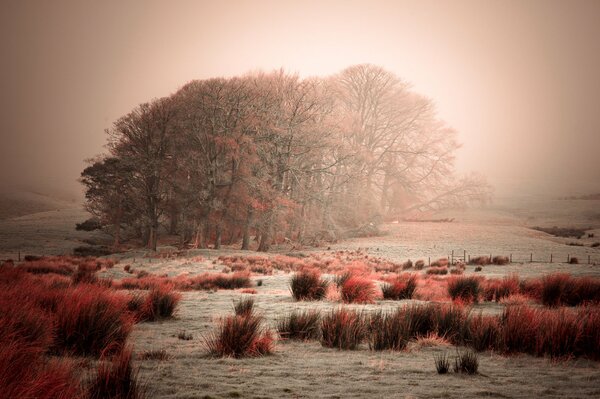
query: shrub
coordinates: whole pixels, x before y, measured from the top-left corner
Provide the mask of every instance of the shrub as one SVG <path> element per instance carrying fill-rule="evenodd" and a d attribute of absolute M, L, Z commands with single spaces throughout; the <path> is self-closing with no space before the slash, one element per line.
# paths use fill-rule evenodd
<path fill-rule="evenodd" d="M 456 359 L 455 357 L 454 372 L 458 373 L 475 374 L 479 371 L 478 370 L 479 362 L 477 353 L 470 350 L 461 353 L 458 351 Z"/>
<path fill-rule="evenodd" d="M 282 338 L 289 339 L 305 340 L 316 339 L 319 337 L 319 332 L 320 313 L 316 310 L 298 311 L 293 311 L 289 314 L 282 317 L 277 321 L 277 331 Z"/>
<path fill-rule="evenodd" d="M 71 280 L 74 285 L 80 284 L 94 284 L 98 282 L 98 279 L 95 272 L 82 267 L 78 267 L 78 270 L 72 275 Z"/>
<path fill-rule="evenodd" d="M 84 397 L 75 366 L 72 362 L 62 361 L 55 361 L 45 362 L 42 351 L 24 341 L 5 341 L 0 344 L 0 396 L 4 398 L 32 398 L 65 399 Z"/>
<path fill-rule="evenodd" d="M 422 270 L 424 268 L 425 264 L 423 260 L 417 260 L 414 265 L 414 268 L 417 270 Z"/>
<path fill-rule="evenodd" d="M 456 305 L 434 305 L 435 325 L 435 331 L 437 335 L 448 340 L 456 344 L 464 342 L 464 329 L 466 316 L 462 306 Z"/>
<path fill-rule="evenodd" d="M 506 256 L 494 256 L 492 259 L 492 263 L 496 265 L 504 265 L 510 263 L 510 258 Z"/>
<path fill-rule="evenodd" d="M 379 311 L 371 316 L 369 326 L 370 331 L 369 338 L 369 347 L 373 350 L 401 350 L 405 348 L 410 338 L 410 324 L 411 320 L 406 318 L 406 314 L 399 309 L 393 312 L 387 312 Z"/>
<path fill-rule="evenodd" d="M 581 321 L 577 318 L 577 314 L 565 308 L 562 308 L 555 311 L 544 310 L 539 312 L 537 316 L 540 323 L 540 327 L 537 332 L 535 354 L 539 356 L 548 355 L 553 358 L 558 357 L 567 357 L 576 354 L 577 344 L 581 339 Z"/>
<path fill-rule="evenodd" d="M 181 297 L 181 295 L 168 286 L 163 286 L 161 287 L 153 288 L 147 295 L 142 306 L 140 317 L 142 321 L 153 321 L 173 317 Z"/>
<path fill-rule="evenodd" d="M 430 267 L 447 267 L 449 263 L 447 258 L 441 258 L 437 260 L 436 259 L 433 263 L 432 261 Z"/>
<path fill-rule="evenodd" d="M 600 246 L 600 242 L 595 242 L 591 244 L 591 247 L 598 247 Z"/>
<path fill-rule="evenodd" d="M 310 271 L 302 271 L 295 274 L 290 281 L 290 288 L 294 299 L 298 301 L 307 300 L 320 300 L 324 298 L 326 294 L 328 283 L 328 281 L 321 279 L 320 271 L 312 270 Z"/>
<path fill-rule="evenodd" d="M 434 355 L 434 360 L 436 369 L 438 374 L 446 374 L 449 370 L 450 366 L 450 362 L 448 357 L 446 353 L 444 353 L 440 355 Z"/>
<path fill-rule="evenodd" d="M 103 353 L 118 351 L 125 342 L 131 330 L 133 320 L 126 310 L 127 304 L 127 298 L 113 293 L 104 288 L 91 285 L 81 285 L 65 293 L 64 300 L 56 310 L 56 333 L 54 341 L 54 350 L 58 352 L 70 352 L 77 355 L 90 355 L 99 356 Z"/>
<path fill-rule="evenodd" d="M 343 283 L 340 292 L 342 301 L 346 303 L 373 303 L 377 294 L 377 288 L 373 280 L 363 277 L 353 276 Z"/>
<path fill-rule="evenodd" d="M 500 336 L 500 325 L 497 317 L 493 316 L 484 316 L 480 314 L 472 317 L 468 321 L 468 330 L 466 333 L 465 342 L 476 350 L 478 351 L 482 351 L 490 349 L 494 349 L 498 347 L 498 340 Z"/>
<path fill-rule="evenodd" d="M 600 301 L 600 279 L 589 277 L 572 277 L 567 274 L 556 273 L 542 278 L 540 283 L 541 287 L 541 300 L 544 305 L 551 306 L 567 305 L 572 306 L 588 303 L 596 303 Z"/>
<path fill-rule="evenodd" d="M 76 230 L 81 231 L 90 231 L 97 230 L 102 228 L 102 225 L 100 220 L 96 218 L 90 218 L 81 223 L 76 223 Z"/>
<path fill-rule="evenodd" d="M 78 256 L 84 257 L 91 256 L 95 257 L 100 256 L 104 256 L 112 254 L 114 252 L 106 246 L 80 246 L 73 249 L 73 255 Z"/>
<path fill-rule="evenodd" d="M 356 349 L 365 338 L 367 331 L 363 318 L 360 314 L 354 311 L 343 308 L 339 308 L 324 316 L 321 323 L 321 344 L 325 347 L 349 350 Z"/>
<path fill-rule="evenodd" d="M 468 263 L 471 265 L 477 265 L 482 266 L 487 265 L 491 263 L 491 260 L 489 256 L 479 256 L 471 258 L 470 258 Z"/>
<path fill-rule="evenodd" d="M 14 340 L 23 341 L 33 348 L 37 348 L 41 351 L 46 351 L 50 346 L 53 339 L 52 333 L 54 321 L 50 315 L 44 311 L 32 301 L 22 297 L 16 289 L 2 293 L 5 295 L 0 296 L 0 346 L 5 342 Z"/>
<path fill-rule="evenodd" d="M 205 344 L 210 354 L 214 356 L 224 357 L 228 356 L 237 358 L 246 357 L 263 356 L 271 353 L 273 348 L 273 337 L 269 331 L 263 331 L 261 327 L 262 319 L 258 316 L 253 315 L 241 316 L 233 315 L 221 319 L 215 331 L 204 337 Z"/>
<path fill-rule="evenodd" d="M 448 293 L 452 300 L 459 300 L 468 303 L 473 302 L 477 303 L 479 298 L 480 290 L 480 282 L 479 278 L 475 277 L 453 277 L 448 280 Z"/>
<path fill-rule="evenodd" d="M 206 289 L 227 289 L 250 288 L 251 286 L 250 274 L 246 272 L 237 272 L 230 275 L 219 273 L 206 273 L 187 279 L 180 287 L 178 284 L 178 288 L 199 290 Z"/>
<path fill-rule="evenodd" d="M 51 274 L 49 273 L 64 275 L 70 275 L 74 273 L 74 268 L 72 264 L 55 260 L 41 258 L 35 260 L 23 262 L 19 267 L 23 270 L 29 273 L 36 274 Z"/>
<path fill-rule="evenodd" d="M 413 266 L 413 262 L 409 259 L 408 261 L 402 264 L 402 270 L 407 270 L 412 268 Z"/>
<path fill-rule="evenodd" d="M 390 282 L 382 284 L 382 288 L 383 298 L 386 299 L 394 300 L 411 299 L 417 286 L 417 276 L 410 274 L 411 275 L 398 276 L 398 278 Z"/>
<path fill-rule="evenodd" d="M 476 266 L 478 267 L 475 267 L 474 271 L 477 272 L 478 272 L 482 271 L 482 267 L 480 266 Z"/>
<path fill-rule="evenodd" d="M 254 299 L 252 298 L 241 298 L 236 302 L 234 304 L 234 313 L 239 316 L 247 316 L 252 314 L 254 309 Z"/>
<path fill-rule="evenodd" d="M 540 322 L 535 311 L 527 306 L 509 306 L 504 309 L 500 322 L 502 326 L 498 344 L 501 350 L 509 353 L 514 352 L 535 353 L 536 343 L 536 337 L 540 327 Z"/>
<path fill-rule="evenodd" d="M 352 277 L 352 273 L 348 271 L 342 272 L 344 273 L 339 274 L 334 277 L 334 282 L 337 287 L 340 288 L 343 286 L 346 281 Z"/>
<path fill-rule="evenodd" d="M 450 274 L 453 275 L 462 275 L 464 273 L 464 269 L 458 268 L 454 268 L 450 269 Z"/>
<path fill-rule="evenodd" d="M 579 262 L 578 258 L 576 257 L 570 257 L 569 262 L 569 264 L 578 264 Z"/>
<path fill-rule="evenodd" d="M 494 301 L 499 302 L 503 299 L 511 295 L 518 294 L 520 290 L 520 283 L 516 275 L 505 277 L 501 280 L 497 279 L 493 279 L 483 280 L 482 287 L 483 298 L 487 301 Z"/>
<path fill-rule="evenodd" d="M 571 283 L 570 275 L 557 273 L 548 276 L 544 276 L 541 281 L 542 285 L 541 296 L 542 303 L 546 306 L 557 306 L 564 302 L 564 294 L 568 285 Z"/>
<path fill-rule="evenodd" d="M 435 267 L 437 266 L 433 266 L 429 268 L 428 268 L 426 272 L 429 275 L 444 275 L 448 274 L 448 268 L 445 266 Z"/>
<path fill-rule="evenodd" d="M 596 360 L 600 360 L 600 307 L 596 306 L 583 306 L 577 309 L 576 315 L 580 325 L 581 332 L 579 335 L 579 340 L 576 344 L 576 350 L 575 355 L 583 355 L 588 356 Z"/>
<path fill-rule="evenodd" d="M 141 399 L 145 397 L 144 389 L 137 380 L 137 371 L 134 370 L 131 363 L 132 357 L 132 353 L 131 349 L 124 349 L 110 362 L 103 361 L 98 367 L 97 373 L 89 388 L 88 394 L 90 399 L 122 398 L 125 399 Z"/>

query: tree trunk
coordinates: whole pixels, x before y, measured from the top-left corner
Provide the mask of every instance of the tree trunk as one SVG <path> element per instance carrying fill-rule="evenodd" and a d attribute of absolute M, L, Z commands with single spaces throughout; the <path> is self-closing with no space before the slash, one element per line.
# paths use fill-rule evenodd
<path fill-rule="evenodd" d="M 251 208 L 248 208 L 246 221 L 243 228 L 243 234 L 242 245 L 241 249 L 244 250 L 249 250 L 250 236 L 250 228 L 252 217 L 253 212 Z"/>
<path fill-rule="evenodd" d="M 222 229 L 221 224 L 218 224 L 216 227 L 216 235 L 215 240 L 214 249 L 220 249 L 221 247 Z"/>
<path fill-rule="evenodd" d="M 157 226 L 153 224 L 153 225 L 149 226 L 149 233 L 148 237 L 147 248 L 156 251 L 157 245 Z"/>

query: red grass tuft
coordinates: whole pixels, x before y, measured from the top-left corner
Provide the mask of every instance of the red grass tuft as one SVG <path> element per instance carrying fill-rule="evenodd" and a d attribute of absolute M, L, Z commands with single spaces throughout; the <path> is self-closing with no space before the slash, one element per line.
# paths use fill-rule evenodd
<path fill-rule="evenodd" d="M 109 362 L 104 362 L 99 365 L 96 376 L 93 381 L 88 390 L 89 399 L 121 398 L 126 399 L 143 399 L 145 396 L 144 390 L 137 381 L 137 373 L 133 368 L 131 363 L 132 357 L 132 350 L 128 348 L 124 349 Z"/>
<path fill-rule="evenodd" d="M 341 287 L 341 298 L 344 303 L 374 303 L 376 297 L 378 293 L 377 288 L 373 280 L 366 278 L 356 276 L 352 276 L 343 283 Z"/>
<path fill-rule="evenodd" d="M 327 292 L 328 282 L 322 279 L 319 270 L 305 270 L 294 274 L 290 280 L 290 288 L 293 298 L 298 301 L 307 300 L 320 300 L 324 298 Z"/>
<path fill-rule="evenodd" d="M 127 311 L 127 297 L 114 293 L 107 289 L 92 285 L 81 285 L 66 292 L 64 301 L 56 310 L 56 334 L 54 342 L 54 351 L 59 352 L 68 352 L 79 355 L 89 355 L 100 356 L 106 351 L 111 352 L 118 351 L 124 344 L 131 330 L 133 319 Z"/>
<path fill-rule="evenodd" d="M 332 348 L 350 350 L 356 349 L 367 336 L 367 330 L 365 322 L 362 316 L 355 311 L 341 308 L 333 311 L 323 317 L 321 324 L 321 340 L 322 346 Z"/>
<path fill-rule="evenodd" d="M 273 349 L 273 338 L 270 331 L 263 331 L 261 326 L 262 322 L 262 318 L 252 314 L 239 316 L 237 315 L 228 316 L 220 320 L 216 330 L 204 338 L 206 347 L 211 355 L 215 356 L 224 357 L 228 356 L 237 358 L 246 357 L 263 356 L 271 353 Z"/>

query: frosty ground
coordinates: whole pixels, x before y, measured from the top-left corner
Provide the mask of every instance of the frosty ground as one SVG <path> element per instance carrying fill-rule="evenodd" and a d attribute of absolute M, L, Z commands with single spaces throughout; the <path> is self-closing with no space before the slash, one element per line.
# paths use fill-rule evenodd
<path fill-rule="evenodd" d="M 364 397 L 434 398 L 453 397 L 473 398 L 486 397 L 599 397 L 600 363 L 585 359 L 553 360 L 525 355 L 505 356 L 490 352 L 480 353 L 480 374 L 473 376 L 458 374 L 437 375 L 432 356 L 445 352 L 454 355 L 456 347 L 439 345 L 421 347 L 413 342 L 405 352 L 373 352 L 365 345 L 354 352 L 324 348 L 316 341 L 304 342 L 278 341 L 273 355 L 248 359 L 212 358 L 207 356 L 203 338 L 214 326 L 219 317 L 232 312 L 232 303 L 243 295 L 238 291 L 220 290 L 215 292 L 193 291 L 184 293 L 175 319 L 136 325 L 130 341 L 138 354 L 163 349 L 171 356 L 162 360 L 138 360 L 141 381 L 146 385 L 150 397 L 170 398 L 233 397 L 257 398 Z M 517 273 L 521 277 L 539 276 L 559 271 L 579 276 L 600 276 L 600 249 L 590 244 L 600 236 L 598 222 L 593 213 L 598 204 L 592 201 L 564 207 L 564 202 L 535 208 L 535 212 L 519 213 L 516 209 L 461 213 L 453 223 L 415 222 L 397 222 L 381 226 L 386 234 L 376 237 L 350 239 L 319 248 L 305 248 L 295 252 L 328 254 L 333 251 L 363 249 L 370 255 L 395 261 L 435 259 L 455 253 L 460 257 L 464 251 L 472 255 L 513 255 L 515 262 L 504 266 L 487 265 L 480 274 L 495 277 Z M 0 222 L 0 250 L 3 258 L 16 257 L 16 253 L 59 253 L 81 244 L 84 234 L 74 232 L 72 226 L 84 216 L 83 210 L 72 208 L 17 217 Z M 190 250 L 182 257 L 163 259 L 151 258 L 145 251 L 130 251 L 116 256 L 121 262 L 105 273 L 114 278 L 129 276 L 122 268 L 126 265 L 155 274 L 176 275 L 220 271 L 223 266 L 212 262 L 221 255 L 256 253 L 227 248 L 222 250 Z M 270 326 L 282 315 L 294 309 L 303 308 L 324 310 L 342 306 L 335 302 L 294 302 L 288 287 L 290 275 L 279 271 L 272 276 L 254 275 L 253 281 L 263 280 L 253 296 L 256 308 Z M 525 227 L 540 224 L 544 221 L 553 225 L 573 224 L 585 227 L 597 238 L 581 238 L 582 246 L 567 246 L 575 238 L 559 238 Z M 345 305 L 366 312 L 376 309 L 395 307 L 412 301 L 380 301 L 369 305 Z M 503 305 L 487 302 L 473 306 L 473 312 L 500 313 Z M 567 264 L 566 259 L 573 256 L 587 262 L 588 256 L 598 264 Z M 191 333 L 192 339 L 187 341 L 178 339 L 179 332 Z M 474 266 L 467 266 L 465 275 L 474 274 Z M 278 252 L 289 253 L 290 247 L 280 247 Z M 556 212 L 566 208 L 571 214 Z M 549 254 L 553 253 L 553 263 L 549 263 Z M 532 253 L 536 262 L 528 263 Z"/>

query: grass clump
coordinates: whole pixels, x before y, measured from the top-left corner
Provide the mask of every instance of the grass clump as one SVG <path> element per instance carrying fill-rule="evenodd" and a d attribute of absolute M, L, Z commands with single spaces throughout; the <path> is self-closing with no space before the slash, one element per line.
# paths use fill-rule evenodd
<path fill-rule="evenodd" d="M 280 318 L 277 322 L 277 330 L 280 336 L 285 339 L 290 339 L 306 341 L 312 339 L 318 339 L 320 334 L 319 323 L 321 318 L 319 310 L 296 310 Z"/>
<path fill-rule="evenodd" d="M 163 319 L 170 318 L 174 315 L 181 297 L 181 295 L 168 286 L 164 286 L 153 288 L 147 295 L 141 309 L 140 319 L 144 321 L 153 321 Z"/>
<path fill-rule="evenodd" d="M 412 299 L 412 298 L 417 287 L 417 276 L 412 274 L 406 276 L 398 276 L 398 278 L 390 282 L 384 283 L 382 287 L 383 298 L 393 300 Z"/>
<path fill-rule="evenodd" d="M 364 277 L 356 276 L 352 276 L 345 281 L 341 286 L 340 293 L 342 301 L 346 303 L 374 303 L 377 293 L 377 288 L 373 280 Z"/>
<path fill-rule="evenodd" d="M 252 314 L 254 310 L 254 299 L 249 297 L 245 297 L 247 298 L 241 298 L 236 302 L 234 304 L 234 311 L 235 315 L 240 316 L 248 316 Z"/>
<path fill-rule="evenodd" d="M 458 352 L 455 359 L 454 368 L 454 373 L 465 373 L 471 375 L 478 373 L 479 362 L 477 353 L 471 350 L 468 350 L 464 352 Z"/>
<path fill-rule="evenodd" d="M 411 330 L 410 325 L 411 321 L 400 308 L 393 312 L 386 312 L 380 311 L 372 315 L 370 319 L 369 328 L 370 332 L 369 337 L 369 347 L 373 350 L 379 351 L 382 350 L 401 350 L 405 349 L 410 338 Z"/>
<path fill-rule="evenodd" d="M 328 281 L 322 279 L 320 274 L 321 273 L 315 270 L 309 271 L 301 271 L 293 275 L 290 281 L 290 288 L 293 298 L 298 301 L 309 300 L 321 300 L 325 297 L 328 285 Z"/>
<path fill-rule="evenodd" d="M 444 353 L 440 355 L 434 355 L 434 361 L 437 373 L 440 374 L 447 374 L 450 368 L 450 361 L 447 354 L 445 353 Z"/>
<path fill-rule="evenodd" d="M 96 377 L 92 382 L 88 390 L 88 398 L 93 399 L 119 398 L 128 399 L 142 399 L 146 397 L 144 389 L 137 380 L 137 371 L 135 371 L 131 363 L 132 357 L 132 353 L 131 349 L 124 349 L 121 353 L 117 355 L 109 362 L 104 362 L 99 365 Z"/>
<path fill-rule="evenodd" d="M 55 317 L 56 321 L 54 348 L 56 352 L 68 352 L 78 355 L 88 355 L 99 356 L 107 351 L 111 352 L 119 350 L 125 342 L 131 331 L 133 320 L 130 313 L 126 311 L 127 297 L 115 294 L 106 289 L 92 285 L 80 285 L 65 293 L 64 301 L 57 309 Z"/>
<path fill-rule="evenodd" d="M 478 303 L 479 295 L 481 290 L 480 285 L 480 279 L 476 277 L 453 277 L 448 280 L 448 293 L 453 301 L 459 300 L 466 303 Z"/>
<path fill-rule="evenodd" d="M 343 308 L 339 308 L 324 316 L 321 322 L 321 344 L 325 347 L 349 350 L 356 349 L 366 337 L 367 333 L 367 329 L 362 315 L 355 311 Z"/>
<path fill-rule="evenodd" d="M 250 314 L 245 316 L 231 315 L 220 320 L 216 330 L 211 333 L 204 338 L 205 344 L 210 354 L 219 357 L 232 357 L 236 358 L 264 356 L 272 353 L 273 347 L 273 338 L 271 332 L 262 328 L 262 318 L 258 316 Z"/>

